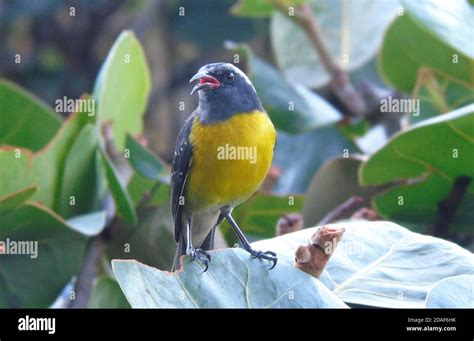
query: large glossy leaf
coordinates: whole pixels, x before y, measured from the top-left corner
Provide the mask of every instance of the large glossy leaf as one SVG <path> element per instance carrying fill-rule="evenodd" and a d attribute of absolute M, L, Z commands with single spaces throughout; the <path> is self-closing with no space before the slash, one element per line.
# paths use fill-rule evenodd
<path fill-rule="evenodd" d="M 131 31 L 124 31 L 117 39 L 110 51 L 100 71 L 95 84 L 93 95 L 97 102 L 97 111 L 102 122 L 112 120 L 114 140 L 121 151 L 125 144 L 125 138 L 126 132 L 133 133 L 141 133 L 143 126 L 142 116 L 146 108 L 151 83 L 150 79 L 149 70 L 143 49 L 140 43 Z"/>
<path fill-rule="evenodd" d="M 242 56 L 246 59 L 248 68 L 247 72 L 264 106 L 271 118 L 277 129 L 292 133 L 299 133 L 311 130 L 321 126 L 329 125 L 340 120 L 342 116 L 336 109 L 323 98 L 296 82 L 294 83 L 290 82 L 277 70 L 272 66 L 254 55 L 247 45 L 232 46 Z"/>
<path fill-rule="evenodd" d="M 126 138 L 126 147 L 130 154 L 127 159 L 136 172 L 145 177 L 152 180 L 168 183 L 170 182 L 169 175 L 170 177 L 170 173 L 164 162 L 143 146 L 138 143 L 133 137 L 128 134 Z"/>
<path fill-rule="evenodd" d="M 369 203 L 372 195 L 376 192 L 376 188 L 366 187 L 364 188 L 359 185 L 358 178 L 358 169 L 364 160 L 360 157 L 353 157 L 349 158 L 340 158 L 329 161 L 322 166 L 314 176 L 308 189 L 305 196 L 303 213 L 304 221 L 304 225 L 308 227 L 317 225 L 326 215 L 351 197 L 357 196 L 365 199 L 365 206 Z"/>
<path fill-rule="evenodd" d="M 354 70 L 366 63 L 376 54 L 381 43 L 384 30 L 394 16 L 399 5 L 399 0 L 372 1 L 368 0 L 349 1 L 339 0 L 308 0 L 310 5 L 321 28 L 323 41 L 327 46 L 332 56 L 342 68 L 348 71 Z M 272 18 L 271 27 L 272 43 L 279 66 L 283 69 L 290 80 L 311 87 L 319 87 L 329 83 L 330 77 L 306 34 L 300 27 L 289 18 L 287 14 L 275 13 Z"/>
<path fill-rule="evenodd" d="M 376 153 L 360 167 L 360 181 L 362 185 L 378 185 L 406 179 L 408 184 L 395 187 L 375 197 L 373 203 L 379 214 L 385 217 L 410 224 L 420 224 L 427 226 L 435 222 L 439 202 L 447 198 L 452 189 L 456 178 L 463 176 L 474 178 L 474 103 L 455 111 L 432 119 L 426 120 L 410 129 L 395 136 L 389 143 Z M 474 223 L 474 181 L 468 188 L 454 219 L 452 228 L 453 232 L 467 232 L 472 233 L 472 227 Z"/>
<path fill-rule="evenodd" d="M 470 252 L 453 243 L 440 239 L 415 233 L 391 222 L 375 222 L 359 221 L 355 222 L 344 222 L 328 226 L 343 227 L 345 232 L 320 278 L 321 282 L 346 303 L 368 306 L 399 308 L 423 308 L 428 294 L 441 280 L 453 276 L 471 274 L 474 257 Z M 272 239 L 253 243 L 254 247 L 263 250 L 274 250 L 279 256 L 279 263 L 292 264 L 295 250 L 299 245 L 305 245 L 314 232 L 314 227 Z"/>
<path fill-rule="evenodd" d="M 53 110 L 29 92 L 6 80 L 0 79 L 0 144 L 10 145 L 27 148 L 36 151 L 45 146 L 58 130 L 62 121 L 60 116 L 56 114 Z"/>
<path fill-rule="evenodd" d="M 108 184 L 109 184 L 110 191 L 116 205 L 118 215 L 122 218 L 127 222 L 131 224 L 135 224 L 137 222 L 137 218 L 135 208 L 129 195 L 127 191 L 126 186 L 109 158 L 103 150 L 99 150 L 98 152 L 103 164 Z"/>
<path fill-rule="evenodd" d="M 191 262 L 189 257 L 185 259 L 184 270 L 172 273 L 160 271 L 133 260 L 114 260 L 112 264 L 114 272 L 123 291 L 132 307 L 137 308 L 270 308 L 301 308 L 305 307 L 322 308 L 341 308 L 346 306 L 316 279 L 287 264 L 279 264 L 274 270 L 268 271 L 268 262 L 250 258 L 249 254 L 241 249 L 234 249 L 217 250 L 212 252 L 212 260 L 208 272 L 203 272 L 202 266 L 197 262 Z"/>
<path fill-rule="evenodd" d="M 453 78 L 435 73 L 430 70 L 425 70 L 429 75 L 424 79 L 420 75 L 418 80 L 419 84 L 419 88 L 416 87 L 412 93 L 412 97 L 419 100 L 419 113 L 413 112 L 409 117 L 411 123 L 416 123 L 429 118 L 445 113 L 474 102 L 474 87 L 470 87 L 466 84 L 460 81 L 454 80 Z"/>
<path fill-rule="evenodd" d="M 29 202 L 3 216 L 0 223 L 0 241 L 6 242 L 7 238 L 11 241 L 22 241 L 37 242 L 37 257 L 32 259 L 33 254 L 25 254 L 17 255 L 9 254 L 0 256 L 0 307 L 19 308 L 44 308 L 49 306 L 72 276 L 78 272 L 83 258 L 86 242 L 86 238 L 73 230 L 63 219 L 47 208 L 34 202 Z"/>
<path fill-rule="evenodd" d="M 311 132 L 297 135 L 290 135 L 282 132 L 278 132 L 274 156 L 273 164 L 282 169 L 282 173 L 272 190 L 279 194 L 296 193 L 305 193 L 315 172 L 327 161 L 334 158 L 340 157 L 346 153 L 352 153 L 357 151 L 356 147 L 335 127 L 331 126 L 317 129 Z"/>
<path fill-rule="evenodd" d="M 118 284 L 115 280 L 106 276 L 102 276 L 96 279 L 89 301 L 88 306 L 90 308 L 112 309 L 127 308 L 131 308 L 127 301 Z"/>
<path fill-rule="evenodd" d="M 474 7 L 465 0 L 443 1 L 430 1 L 426 0 L 416 1 L 404 0 L 403 5 L 405 11 L 404 15 L 399 17 L 394 21 L 386 32 L 383 45 L 380 52 L 379 65 L 384 77 L 396 88 L 410 92 L 415 86 L 420 67 L 425 66 L 442 74 L 462 81 L 474 88 L 474 46 L 472 42 L 474 35 L 470 24 L 474 19 Z"/>
<path fill-rule="evenodd" d="M 97 235 L 104 229 L 106 222 L 106 213 L 107 212 L 103 211 L 96 212 L 85 214 L 73 217 L 67 220 L 67 223 L 70 228 L 87 236 L 93 236 Z"/>
<path fill-rule="evenodd" d="M 474 308 L 474 275 L 463 275 L 450 277 L 440 281 L 429 293 L 426 299 L 426 308 Z"/>
<path fill-rule="evenodd" d="M 62 180 L 65 175 L 64 170 L 66 159 L 82 129 L 90 122 L 90 118 L 84 113 L 77 113 L 72 115 L 65 121 L 52 140 L 42 149 L 34 154 L 29 150 L 6 146 L 0 147 L 0 195 L 8 194 L 19 190 L 28 186 L 35 185 L 39 185 L 39 190 L 32 198 L 57 212 L 61 204 L 61 190 Z"/>

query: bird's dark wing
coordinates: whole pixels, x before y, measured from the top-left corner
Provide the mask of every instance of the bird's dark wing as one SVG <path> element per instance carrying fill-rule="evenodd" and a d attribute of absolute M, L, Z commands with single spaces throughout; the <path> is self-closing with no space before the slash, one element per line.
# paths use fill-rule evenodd
<path fill-rule="evenodd" d="M 171 186 L 171 210 L 174 223 L 174 235 L 176 242 L 179 242 L 181 231 L 183 232 L 181 214 L 182 216 L 183 205 L 180 205 L 180 197 L 183 195 L 187 177 L 192 162 L 193 146 L 189 143 L 189 138 L 194 120 L 196 116 L 193 113 L 185 122 L 178 136 L 175 148 L 172 165 Z"/>

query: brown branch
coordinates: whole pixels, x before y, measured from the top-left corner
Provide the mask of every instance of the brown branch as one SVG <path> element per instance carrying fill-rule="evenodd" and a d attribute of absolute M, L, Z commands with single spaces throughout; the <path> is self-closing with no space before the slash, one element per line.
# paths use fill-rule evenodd
<path fill-rule="evenodd" d="M 94 279 L 97 277 L 98 272 L 97 267 L 100 260 L 105 249 L 106 244 L 100 235 L 93 238 L 89 244 L 86 252 L 86 256 L 81 268 L 79 275 L 75 284 L 75 299 L 70 301 L 68 308 L 86 308 L 88 304 L 89 299 L 92 289 Z"/>
<path fill-rule="evenodd" d="M 361 219 L 371 221 L 375 221 L 380 219 L 375 210 L 371 208 L 363 207 L 354 212 L 351 216 L 350 219 Z"/>
<path fill-rule="evenodd" d="M 436 221 L 431 230 L 431 234 L 438 237 L 445 238 L 449 235 L 449 228 L 464 197 L 467 191 L 469 185 L 472 179 L 472 178 L 464 176 L 456 178 L 456 179 L 452 189 L 447 198 L 439 202 Z"/>
<path fill-rule="evenodd" d="M 301 230 L 303 227 L 304 223 L 302 214 L 298 213 L 289 213 L 284 215 L 277 221 L 276 228 L 276 236 L 280 236 Z"/>
<path fill-rule="evenodd" d="M 322 220 L 318 224 L 318 226 L 326 225 L 339 220 L 349 217 L 351 211 L 360 206 L 364 203 L 364 199 L 361 197 L 350 197 L 350 198 L 324 216 Z"/>
<path fill-rule="evenodd" d="M 294 16 L 289 17 L 300 26 L 307 35 L 315 50 L 319 56 L 322 63 L 327 71 L 331 76 L 331 87 L 337 97 L 351 112 L 356 114 L 362 118 L 365 114 L 367 107 L 364 98 L 357 92 L 351 83 L 348 75 L 338 64 L 334 59 L 322 38 L 323 34 L 310 6 L 306 3 L 295 8 Z M 278 0 L 274 0 L 273 3 L 283 14 L 288 15 L 288 7 Z"/>

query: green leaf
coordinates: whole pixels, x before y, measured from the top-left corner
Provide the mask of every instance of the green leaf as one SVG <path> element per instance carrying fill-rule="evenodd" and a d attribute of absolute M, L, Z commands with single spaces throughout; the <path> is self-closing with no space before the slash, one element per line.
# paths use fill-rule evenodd
<path fill-rule="evenodd" d="M 137 218 L 136 213 L 131 199 L 126 189 L 126 187 L 123 183 L 113 164 L 108 157 L 100 148 L 98 152 L 102 160 L 105 170 L 106 177 L 108 182 L 111 193 L 116 205 L 118 215 L 129 223 L 132 224 L 137 224 Z"/>
<path fill-rule="evenodd" d="M 425 303 L 425 307 L 430 309 L 439 308 L 473 308 L 474 306 L 473 296 L 474 284 L 474 275 L 461 275 L 457 276 L 449 277 L 438 282 L 431 290 L 427 296 Z"/>
<path fill-rule="evenodd" d="M 318 127 L 331 124 L 340 120 L 342 115 L 323 98 L 301 85 L 295 84 L 288 82 L 284 76 L 272 66 L 254 55 L 248 46 L 244 44 L 236 45 L 230 42 L 228 46 L 236 51 L 246 59 L 248 68 L 247 72 L 265 108 L 269 114 L 276 128 L 291 133 L 300 133 L 314 129 Z"/>
<path fill-rule="evenodd" d="M 16 192 L 5 195 L 0 198 L 0 216 L 6 212 L 14 209 L 22 204 L 37 192 L 38 188 L 37 186 L 30 186 Z"/>
<path fill-rule="evenodd" d="M 61 190 L 62 180 L 64 176 L 64 169 L 66 160 L 74 143 L 84 127 L 90 122 L 90 117 L 82 113 L 75 113 L 66 120 L 51 141 L 41 150 L 33 154 L 30 150 L 11 147 L 6 146 L 0 147 L 0 180 L 0 195 L 5 195 L 22 189 L 29 186 L 38 185 L 39 191 L 31 198 L 58 212 L 61 204 Z"/>
<path fill-rule="evenodd" d="M 71 229 L 63 219 L 47 208 L 34 202 L 29 202 L 1 217 L 0 241 L 7 243 L 7 239 L 17 242 L 24 241 L 33 243 L 37 242 L 37 253 L 35 259 L 35 248 L 30 248 L 30 254 L 12 254 L 0 255 L 0 307 L 7 308 L 44 308 L 49 306 L 55 299 L 66 283 L 79 271 L 85 250 L 86 238 Z"/>
<path fill-rule="evenodd" d="M 345 228 L 345 232 L 320 277 L 321 282 L 336 295 L 346 303 L 367 306 L 393 308 L 424 308 L 427 295 L 441 280 L 454 276 L 471 274 L 474 257 L 470 252 L 453 243 L 440 239 L 415 233 L 393 223 L 384 221 L 375 222 L 359 221 L 348 222 L 330 225 L 330 227 Z M 300 245 L 307 245 L 309 239 L 315 231 L 315 227 L 272 239 L 257 242 L 252 245 L 259 250 L 271 250 L 279 254 L 279 262 L 275 269 L 282 263 L 292 264 L 296 248 Z M 213 265 L 211 260 L 209 270 Z"/>
<path fill-rule="evenodd" d="M 151 195 L 151 198 L 147 201 L 148 205 L 153 205 L 157 206 L 165 202 L 170 203 L 170 185 L 163 183 L 150 180 L 144 177 L 137 173 L 134 173 L 131 178 L 127 186 L 127 190 L 135 206 L 137 206 L 141 201 L 144 195 Z"/>
<path fill-rule="evenodd" d="M 76 216 L 71 218 L 66 221 L 69 227 L 76 231 L 81 233 L 86 236 L 93 236 L 97 235 L 104 229 L 106 222 L 106 211 L 98 211 L 100 212 L 95 212 L 87 214 Z"/>
<path fill-rule="evenodd" d="M 3 197 L 22 190 L 26 187 L 35 186 L 35 177 L 32 176 L 32 171 L 30 170 L 31 164 L 32 154 L 29 150 L 25 150 L 8 146 L 0 146 L 0 179 L 3 179 L 0 183 L 0 195 Z"/>
<path fill-rule="evenodd" d="M 4 79 L 0 79 L 0 145 L 4 144 L 27 148 L 36 151 L 44 147 L 57 131 L 61 125 L 62 119 L 49 107 L 32 94 L 18 86 Z"/>
<path fill-rule="evenodd" d="M 72 145 L 65 159 L 62 179 L 59 208 L 59 213 L 64 217 L 68 217 L 93 211 L 99 208 L 99 197 L 100 181 L 103 181 L 100 177 L 101 173 L 97 168 L 96 151 L 99 140 L 98 126 L 87 125 L 81 131 Z"/>
<path fill-rule="evenodd" d="M 144 51 L 140 43 L 131 31 L 124 31 L 119 36 L 109 52 L 108 56 L 103 64 L 95 83 L 93 95 L 97 102 L 97 111 L 101 121 L 112 121 L 114 139 L 118 149 L 122 150 L 125 144 L 126 133 L 140 133 L 143 128 L 143 122 L 142 117 L 145 111 L 150 90 L 150 77 L 149 70 Z"/>
<path fill-rule="evenodd" d="M 419 100 L 419 104 L 420 108 L 419 113 L 413 112 L 409 117 L 411 123 L 416 123 L 421 121 L 438 115 L 443 114 L 468 104 L 474 102 L 474 89 L 467 87 L 465 83 L 460 82 L 448 77 L 444 77 L 429 70 L 424 71 L 430 74 L 423 78 L 420 73 L 417 81 L 421 85 L 417 91 L 416 86 L 411 97 Z"/>
<path fill-rule="evenodd" d="M 113 269 L 122 290 L 133 308 L 285 308 L 297 307 L 328 308 L 342 308 L 346 306 L 316 279 L 287 264 L 278 264 L 275 269 L 268 271 L 268 262 L 250 258 L 249 254 L 241 249 L 227 249 L 211 252 L 212 261 L 207 272 L 203 272 L 202 266 L 197 262 L 192 262 L 188 256 L 185 260 L 184 270 L 172 273 L 160 271 L 133 260 L 116 260 L 112 262 Z"/>
<path fill-rule="evenodd" d="M 130 155 L 127 159 L 135 171 L 141 175 L 147 178 L 152 180 L 164 182 L 169 184 L 170 180 L 169 177 L 170 175 L 167 167 L 162 160 L 161 160 L 150 151 L 143 146 L 138 143 L 133 137 L 127 134 L 126 141 L 126 147 L 129 151 Z"/>
<path fill-rule="evenodd" d="M 463 176 L 474 178 L 474 159 L 473 155 L 474 145 L 474 105 L 471 104 L 450 113 L 424 121 L 408 130 L 398 134 L 361 166 L 359 177 L 361 185 L 372 185 L 387 184 L 404 180 L 404 184 L 388 190 L 374 198 L 373 205 L 381 216 L 410 224 L 419 224 L 426 227 L 434 223 L 437 213 L 439 202 L 446 199 L 452 189 L 456 178 Z M 452 232 L 472 232 L 472 226 L 474 222 L 474 212 L 472 203 L 474 203 L 474 183 L 471 182 L 453 221 Z"/>
<path fill-rule="evenodd" d="M 384 42 L 379 55 L 379 67 L 387 81 L 398 89 L 409 92 L 415 87 L 419 69 L 423 66 L 434 70 L 438 73 L 464 82 L 472 88 L 474 84 L 474 47 L 472 43 L 473 37 L 472 29 L 467 23 L 474 21 L 474 8 L 465 1 L 456 1 L 451 3 L 440 1 L 424 1 L 403 1 L 405 12 L 403 16 L 399 16 L 391 25 L 385 35 Z"/>
<path fill-rule="evenodd" d="M 415 2 L 407 0 L 401 0 L 406 11 L 420 26 L 429 30 L 433 35 L 437 37 L 448 45 L 458 50 L 472 59 L 474 58 L 474 46 L 472 43 L 472 31 L 467 23 L 471 22 L 474 17 L 474 7 L 466 1 L 455 1 L 448 6 L 445 1 L 434 1 L 424 0 Z"/>
<path fill-rule="evenodd" d="M 149 195 L 155 185 L 157 185 L 157 182 L 146 178 L 135 172 L 130 179 L 129 183 L 127 185 L 127 190 L 135 206 L 138 206 L 142 199 L 144 195 Z"/>
<path fill-rule="evenodd" d="M 37 173 L 40 190 L 34 199 L 37 200 L 54 209 L 54 211 L 59 211 L 60 202 L 61 198 L 60 194 L 66 159 L 82 129 L 90 121 L 90 117 L 84 113 L 76 113 L 68 118 L 51 142 L 46 146 L 44 152 L 43 150 L 34 155 L 32 162 L 33 173 Z"/>
<path fill-rule="evenodd" d="M 239 0 L 231 9 L 232 14 L 238 16 L 256 18 L 265 18 L 270 16 L 277 8 L 272 3 L 276 1 L 270 0 Z M 282 6 L 296 6 L 300 5 L 306 1 L 304 0 L 278 0 L 278 3 Z"/>
<path fill-rule="evenodd" d="M 301 211 L 303 204 L 303 197 L 300 195 L 276 196 L 278 195 L 262 194 L 256 193 L 248 200 L 235 208 L 232 215 L 239 225 L 250 239 L 263 239 L 275 236 L 276 230 L 275 231 L 276 224 L 279 218 L 288 213 L 292 213 Z M 221 226 L 227 241 L 230 246 L 237 242 L 236 236 L 226 220 Z"/>
<path fill-rule="evenodd" d="M 130 308 L 130 306 L 122 292 L 117 282 L 113 279 L 106 276 L 102 276 L 96 279 L 94 286 L 92 290 L 88 305 L 88 308 L 115 309 L 126 308 Z"/>
<path fill-rule="evenodd" d="M 356 196 L 361 197 L 369 202 L 372 195 L 376 193 L 376 188 L 372 187 L 360 187 L 358 180 L 358 169 L 364 160 L 359 157 L 352 157 L 350 158 L 339 158 L 326 162 L 318 171 L 314 176 L 308 189 L 304 201 L 304 207 L 303 211 L 304 225 L 308 227 L 317 225 L 326 215 L 351 197 Z"/>
<path fill-rule="evenodd" d="M 372 1 L 368 0 L 348 1 L 340 0 L 308 0 L 322 33 L 322 38 L 334 60 L 346 71 L 353 71 L 368 62 L 376 53 L 382 41 L 382 36 L 385 28 L 393 18 L 399 5 L 399 0 Z M 309 87 L 320 87 L 329 83 L 330 77 L 314 48 L 307 35 L 286 13 L 276 13 L 272 15 L 271 28 L 272 45 L 278 65 L 285 73 L 290 81 L 297 82 Z"/>

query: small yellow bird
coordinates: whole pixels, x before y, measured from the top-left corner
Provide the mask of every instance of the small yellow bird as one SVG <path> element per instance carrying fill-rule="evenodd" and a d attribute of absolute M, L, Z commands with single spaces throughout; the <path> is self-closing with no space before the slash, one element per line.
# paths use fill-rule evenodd
<path fill-rule="evenodd" d="M 204 66 L 191 78 L 190 82 L 198 81 L 190 94 L 198 92 L 199 98 L 198 107 L 186 121 L 179 134 L 176 144 L 172 166 L 171 189 L 171 209 L 174 226 L 174 236 L 178 245 L 173 267 L 173 271 L 180 267 L 180 256 L 189 255 L 205 266 L 205 272 L 212 257 L 205 251 L 213 249 L 215 230 L 224 218 L 228 220 L 244 248 L 255 258 L 261 258 L 273 262 L 272 268 L 277 264 L 276 254 L 270 251 L 262 252 L 253 249 L 232 216 L 232 210 L 238 205 L 246 200 L 259 188 L 271 165 L 276 138 L 276 132 L 272 123 L 264 109 L 254 87 L 247 76 L 238 68 L 228 63 L 212 63 Z"/>

